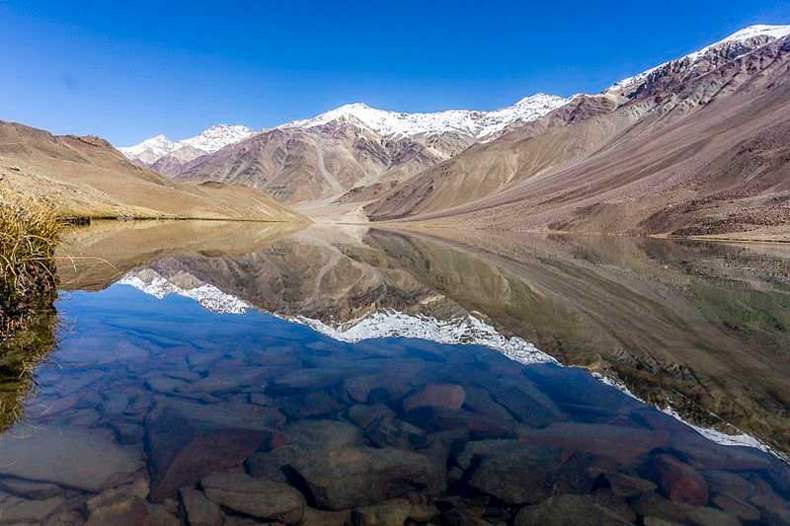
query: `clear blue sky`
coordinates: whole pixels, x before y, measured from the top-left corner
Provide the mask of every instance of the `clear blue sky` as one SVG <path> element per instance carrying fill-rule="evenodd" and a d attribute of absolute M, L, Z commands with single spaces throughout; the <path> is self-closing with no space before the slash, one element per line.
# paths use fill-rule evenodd
<path fill-rule="evenodd" d="M 757 23 L 790 23 L 790 4 L 787 0 L 616 1 L 473 2 L 469 1 L 253 1 L 89 1 L 0 0 L 0 120 L 12 120 L 62 133 L 97 134 L 123 146 L 163 131 L 173 139 L 185 138 L 216 122 L 243 123 L 258 129 L 309 116 L 347 102 L 362 101 L 377 107 L 407 111 L 430 111 L 451 108 L 493 109 L 538 91 L 562 95 L 598 91 L 614 81 L 710 43 L 746 25 Z"/>

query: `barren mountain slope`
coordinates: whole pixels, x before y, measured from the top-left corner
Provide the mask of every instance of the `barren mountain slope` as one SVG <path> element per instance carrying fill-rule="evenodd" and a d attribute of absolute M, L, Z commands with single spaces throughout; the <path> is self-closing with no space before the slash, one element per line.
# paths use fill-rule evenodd
<path fill-rule="evenodd" d="M 626 116 L 622 119 L 597 118 L 608 113 L 614 108 L 614 101 L 609 97 L 581 95 L 570 103 L 539 120 L 513 130 L 493 142 L 475 145 L 457 156 L 402 183 L 364 209 L 373 220 L 398 219 L 436 210 L 445 210 L 498 192 L 520 179 L 546 172 L 583 157 L 601 146 L 616 133 L 633 122 Z"/>
<path fill-rule="evenodd" d="M 300 216 L 288 210 L 265 195 L 246 188 L 226 186 L 218 184 L 192 185 L 175 183 L 147 170 L 131 164 L 123 155 L 104 140 L 96 137 L 55 136 L 45 131 L 14 123 L 0 122 L 0 183 L 17 192 L 50 198 L 65 214 L 92 217 L 156 217 L 229 218 L 255 220 L 302 220 Z"/>
<path fill-rule="evenodd" d="M 343 204 L 370 201 L 416 174 L 456 155 L 478 141 L 490 140 L 503 134 L 511 126 L 531 121 L 566 103 L 566 98 L 537 94 L 523 99 L 512 106 L 493 111 L 452 110 L 432 113 L 409 113 L 381 110 L 359 103 L 345 105 L 309 119 L 290 122 L 213 153 L 184 163 L 169 156 L 161 157 L 151 168 L 178 179 L 233 182 L 264 189 L 279 200 L 291 203 L 337 202 Z"/>
<path fill-rule="evenodd" d="M 784 225 L 788 219 L 788 150 L 783 141 L 790 117 L 788 75 L 790 45 L 786 38 L 763 45 L 764 37 L 711 48 L 691 61 L 688 57 L 666 64 L 643 77 L 635 91 L 609 93 L 604 97 L 625 102 L 609 114 L 603 111 L 565 126 L 558 116 L 563 107 L 542 120 L 487 145 L 471 148 L 456 158 L 410 180 L 365 209 L 373 220 L 405 218 L 444 223 L 585 231 L 699 234 L 751 230 L 759 226 Z M 722 59 L 735 53 L 736 43 L 739 56 L 731 61 Z"/>
<path fill-rule="evenodd" d="M 358 184 L 368 185 L 387 179 L 390 174 L 411 175 L 452 156 L 470 144 L 471 139 L 453 135 L 440 140 L 425 136 L 384 138 L 358 121 L 344 118 L 307 128 L 295 127 L 270 130 L 223 149 L 212 155 L 199 158 L 188 164 L 175 176 L 176 180 L 233 182 L 264 190 L 280 201 L 293 203 L 340 196 Z"/>

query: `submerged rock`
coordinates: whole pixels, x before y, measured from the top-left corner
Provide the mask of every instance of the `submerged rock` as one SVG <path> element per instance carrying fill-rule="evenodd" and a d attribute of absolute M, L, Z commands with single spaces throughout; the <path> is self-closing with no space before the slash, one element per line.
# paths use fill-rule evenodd
<path fill-rule="evenodd" d="M 413 503 L 406 499 L 394 499 L 355 509 L 351 512 L 351 523 L 355 526 L 402 526 L 410 520 L 425 523 L 440 513 L 435 507 L 420 503 Z"/>
<path fill-rule="evenodd" d="M 351 510 L 335 511 L 327 511 L 306 507 L 302 522 L 302 526 L 348 526 L 351 522 Z"/>
<path fill-rule="evenodd" d="M 363 429 L 376 420 L 386 417 L 395 417 L 395 412 L 385 405 L 380 403 L 374 404 L 355 404 L 348 409 L 348 416 L 349 420 L 358 426 Z"/>
<path fill-rule="evenodd" d="M 349 418 L 365 431 L 365 435 L 372 444 L 377 447 L 393 447 L 409 449 L 420 446 L 425 446 L 427 440 L 425 431 L 414 425 L 399 419 L 394 412 L 382 404 L 367 405 L 357 404 L 349 409 L 348 414 Z"/>
<path fill-rule="evenodd" d="M 262 385 L 264 373 L 259 368 L 255 368 L 236 366 L 238 367 L 213 367 L 209 369 L 207 376 L 201 378 L 186 384 L 179 385 L 174 389 L 179 393 L 214 393 L 228 391 L 236 391 L 242 387 Z"/>
<path fill-rule="evenodd" d="M 548 526 L 623 526 L 633 524 L 634 517 L 602 505 L 593 496 L 585 495 L 566 494 L 551 497 L 538 504 L 522 508 L 515 517 L 514 526 L 531 526 L 535 525 Z"/>
<path fill-rule="evenodd" d="M 302 420 L 287 425 L 283 429 L 287 442 L 307 450 L 321 448 L 336 448 L 340 446 L 362 444 L 364 440 L 361 430 L 355 426 L 343 421 L 320 419 L 322 420 Z"/>
<path fill-rule="evenodd" d="M 411 492 L 433 495 L 441 493 L 445 487 L 445 471 L 423 455 L 408 451 L 390 448 L 379 449 L 364 447 L 348 447 L 312 452 L 288 466 L 289 478 L 303 485 L 310 501 L 320 508 L 339 510 L 372 504 L 388 499 L 405 495 Z"/>
<path fill-rule="evenodd" d="M 0 494 L 0 524 L 21 524 L 28 523 L 33 524 L 40 523 L 62 505 L 66 500 L 62 497 L 58 496 L 40 500 L 29 500 L 9 495 Z"/>
<path fill-rule="evenodd" d="M 656 448 L 666 446 L 669 435 L 665 432 L 631 427 L 602 424 L 592 424 L 576 422 L 559 422 L 542 429 L 534 429 L 522 430 L 519 434 L 519 439 L 526 444 L 543 445 L 555 447 L 570 451 L 578 451 L 612 459 L 625 465 L 630 465 L 636 462 L 639 457 Z"/>
<path fill-rule="evenodd" d="M 206 477 L 201 481 L 201 485 L 209 499 L 220 505 L 235 511 L 263 519 L 282 522 L 286 524 L 297 524 L 302 520 L 305 504 L 303 496 L 293 488 L 285 484 L 252 478 L 242 473 L 216 473 Z"/>
<path fill-rule="evenodd" d="M 223 522 L 223 515 L 218 504 L 208 499 L 204 493 L 192 488 L 182 488 L 179 493 L 181 508 L 181 512 L 190 526 L 221 526 Z"/>
<path fill-rule="evenodd" d="M 405 411 L 409 411 L 423 407 L 435 407 L 449 409 L 460 409 L 463 405 L 465 398 L 465 391 L 460 385 L 448 384 L 428 384 L 419 391 L 405 399 L 403 403 L 403 407 Z"/>
<path fill-rule="evenodd" d="M 287 478 L 282 468 L 297 461 L 305 454 L 305 450 L 300 447 L 293 445 L 285 445 L 266 452 L 258 452 L 251 455 L 245 462 L 245 468 L 250 475 L 256 478 L 261 478 L 273 481 L 283 482 L 287 482 Z"/>
<path fill-rule="evenodd" d="M 735 526 L 740 525 L 740 521 L 721 510 L 709 507 L 692 506 L 681 502 L 673 502 L 654 493 L 644 495 L 632 502 L 633 509 L 639 514 L 643 516 L 681 524 L 689 524 L 697 526 Z"/>
<path fill-rule="evenodd" d="M 758 521 L 762 515 L 759 510 L 745 501 L 726 495 L 718 495 L 711 500 L 715 506 L 744 521 Z M 788 518 L 790 518 L 790 514 L 788 514 Z"/>
<path fill-rule="evenodd" d="M 149 511 L 145 501 L 139 497 L 133 496 L 119 496 L 105 502 L 100 506 L 93 509 L 90 513 L 86 526 L 100 526 L 112 524 L 114 526 L 133 526 L 144 524 L 149 515 Z"/>
<path fill-rule="evenodd" d="M 497 382 L 489 386 L 489 393 L 496 402 L 505 408 L 520 421 L 532 427 L 544 427 L 559 420 L 566 420 L 566 416 L 554 402 L 524 378 L 517 380 L 512 380 Z"/>
<path fill-rule="evenodd" d="M 88 499 L 85 503 L 87 509 L 91 511 L 104 506 L 114 501 L 124 499 L 130 497 L 137 497 L 141 499 L 146 499 L 149 493 L 149 485 L 147 480 L 143 478 L 139 478 L 131 483 L 108 489 Z"/>
<path fill-rule="evenodd" d="M 276 408 L 259 406 L 259 405 L 235 402 L 220 402 L 207 404 L 177 399 L 166 399 L 159 402 L 149 416 L 149 420 L 156 417 L 160 413 L 167 410 L 180 415 L 198 427 L 218 429 L 224 428 L 268 431 L 284 424 L 285 418 Z"/>
<path fill-rule="evenodd" d="M 215 420 L 199 422 L 170 408 L 163 408 L 150 415 L 147 425 L 146 445 L 150 455 L 148 464 L 151 481 L 151 501 L 160 502 L 165 498 L 174 495 L 179 488 L 193 485 L 209 473 L 238 466 L 258 448 L 271 444 L 274 433 L 267 430 L 219 426 L 217 420 L 223 424 L 227 419 L 240 417 L 225 417 Z M 258 427 L 257 423 L 251 422 L 249 427 Z"/>
<path fill-rule="evenodd" d="M 306 369 L 298 369 L 279 376 L 272 383 L 266 387 L 265 393 L 268 395 L 279 396 L 285 396 L 297 394 L 303 391 L 315 390 L 328 388 L 341 382 L 348 372 L 343 370 L 315 368 L 308 368 Z"/>
<path fill-rule="evenodd" d="M 562 458 L 558 449 L 525 445 L 515 440 L 489 440 L 469 442 L 456 460 L 459 466 L 465 470 L 466 484 L 477 491 L 494 497 L 509 504 L 518 505 L 538 502 L 550 496 L 562 464 Z"/>
<path fill-rule="evenodd" d="M 516 432 L 512 421 L 504 421 L 492 418 L 485 415 L 464 410 L 454 410 L 437 407 L 421 407 L 406 414 L 405 418 L 414 425 L 430 431 L 440 432 L 450 430 L 462 430 L 468 432 L 471 437 L 475 439 L 504 438 L 514 437 Z"/>
<path fill-rule="evenodd" d="M 343 387 L 344 391 L 353 401 L 361 403 L 368 403 L 373 401 L 396 400 L 402 397 L 410 391 L 412 387 L 413 376 L 399 369 L 395 372 L 356 375 L 344 380 Z"/>
<path fill-rule="evenodd" d="M 0 490 L 10 493 L 17 496 L 29 499 L 46 499 L 63 494 L 64 490 L 59 486 L 55 484 L 27 480 L 14 478 L 2 478 L 0 481 Z"/>
<path fill-rule="evenodd" d="M 708 487 L 704 479 L 694 468 L 670 455 L 664 454 L 656 457 L 655 465 L 661 490 L 670 500 L 697 506 L 704 506 L 708 500 Z"/>
<path fill-rule="evenodd" d="M 125 422 L 114 422 L 110 424 L 115 433 L 116 440 L 121 444 L 132 445 L 141 442 L 145 434 L 144 426 Z"/>
<path fill-rule="evenodd" d="M 257 452 L 251 455 L 245 462 L 245 466 L 249 474 L 254 477 L 283 482 L 287 480 L 282 468 L 298 461 L 302 457 L 320 450 L 325 450 L 354 445 L 361 445 L 365 442 L 361 429 L 345 422 L 330 420 L 303 420 L 288 425 L 283 429 L 284 439 L 288 444 L 277 447 L 265 452 Z"/>
<path fill-rule="evenodd" d="M 277 404 L 282 412 L 286 414 L 290 419 L 297 420 L 314 417 L 327 416 L 338 413 L 344 410 L 345 406 L 341 405 L 336 399 L 330 396 L 326 392 L 320 391 L 314 391 L 299 395 L 286 397 L 278 399 Z"/>
<path fill-rule="evenodd" d="M 164 505 L 149 504 L 149 514 L 144 522 L 144 526 L 181 526 L 181 520 L 174 514 L 167 509 Z"/>
<path fill-rule="evenodd" d="M 488 391 L 482 388 L 470 386 L 465 388 L 465 394 L 464 406 L 473 412 L 484 415 L 492 419 L 504 422 L 512 421 L 513 417 L 508 410 L 494 400 Z"/>
<path fill-rule="evenodd" d="M 653 482 L 639 477 L 618 472 L 607 473 L 606 477 L 609 483 L 613 493 L 617 496 L 625 498 L 635 497 L 642 494 L 649 493 L 655 490 L 658 486 Z"/>
<path fill-rule="evenodd" d="M 67 487 L 96 492 L 131 479 L 134 473 L 143 468 L 143 460 L 137 450 L 117 445 L 109 435 L 96 430 L 42 425 L 38 426 L 18 426 L 11 432 L 0 436 L 0 474 L 26 479 L 50 482 Z"/>

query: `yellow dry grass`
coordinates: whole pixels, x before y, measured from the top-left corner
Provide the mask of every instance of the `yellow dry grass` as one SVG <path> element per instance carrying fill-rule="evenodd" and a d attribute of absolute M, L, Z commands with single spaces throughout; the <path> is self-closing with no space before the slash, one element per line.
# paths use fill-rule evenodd
<path fill-rule="evenodd" d="M 50 304 L 56 292 L 57 281 L 54 255 L 64 224 L 51 204 L 46 201 L 26 197 L 9 190 L 0 190 L 0 331 L 12 329 L 10 325 L 16 323 L 32 309 Z"/>

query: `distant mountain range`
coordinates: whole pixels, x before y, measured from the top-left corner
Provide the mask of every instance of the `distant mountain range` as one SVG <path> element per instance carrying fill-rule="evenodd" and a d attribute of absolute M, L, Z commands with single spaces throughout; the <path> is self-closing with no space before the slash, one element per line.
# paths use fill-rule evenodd
<path fill-rule="evenodd" d="M 165 168 L 170 162 L 181 163 L 187 162 L 204 155 L 213 153 L 224 147 L 241 141 L 253 135 L 255 132 L 246 126 L 219 124 L 208 128 L 196 136 L 179 141 L 172 141 L 162 134 L 149 138 L 134 146 L 117 148 L 131 160 L 141 165 L 152 167 L 157 171 L 164 173 L 169 171 Z"/>
<path fill-rule="evenodd" d="M 453 110 L 430 113 L 409 113 L 380 110 L 361 103 L 347 104 L 308 119 L 294 121 L 276 127 L 282 129 L 296 128 L 307 129 L 318 127 L 336 121 L 349 121 L 366 127 L 384 137 L 410 137 L 425 134 L 458 133 L 481 139 L 497 134 L 515 122 L 529 122 L 568 102 L 565 98 L 543 94 L 537 94 L 520 100 L 512 106 L 493 111 Z M 226 146 L 240 142 L 257 133 L 243 125 L 216 124 L 196 136 L 179 141 L 172 141 L 162 134 L 147 139 L 136 145 L 117 148 L 131 159 L 151 165 L 168 155 L 174 155 L 183 161 L 192 160 L 198 156 L 213 153 Z"/>
<path fill-rule="evenodd" d="M 359 184 L 388 183 L 390 187 L 404 178 L 452 157 L 475 142 L 491 140 L 512 125 L 531 121 L 565 104 L 567 100 L 556 96 L 538 94 L 522 99 L 512 106 L 493 111 L 452 110 L 433 113 L 408 113 L 380 110 L 361 103 L 348 104 L 309 119 L 294 121 L 255 134 L 243 126 L 216 125 L 189 139 L 172 143 L 161 134 L 132 147 L 119 148 L 133 161 L 170 177 L 194 181 L 219 181 L 245 184 L 267 191 L 280 200 L 291 203 L 326 198 L 336 198 Z M 207 134 L 213 137 L 209 148 L 203 139 Z"/>
<path fill-rule="evenodd" d="M 242 126 L 214 126 L 197 137 L 174 143 L 159 136 L 123 150 L 132 160 L 179 181 L 239 184 L 262 190 L 281 202 L 336 220 L 413 221 L 494 228 L 694 235 L 718 235 L 759 230 L 761 236 L 773 237 L 787 225 L 790 187 L 787 158 L 788 104 L 788 26 L 752 25 L 713 44 L 620 81 L 596 94 L 580 94 L 567 98 L 539 93 L 496 111 L 451 110 L 433 113 L 404 113 L 376 109 L 361 103 L 349 104 L 308 119 L 299 120 L 255 133 Z M 207 134 L 215 138 L 209 145 L 199 139 Z"/>

